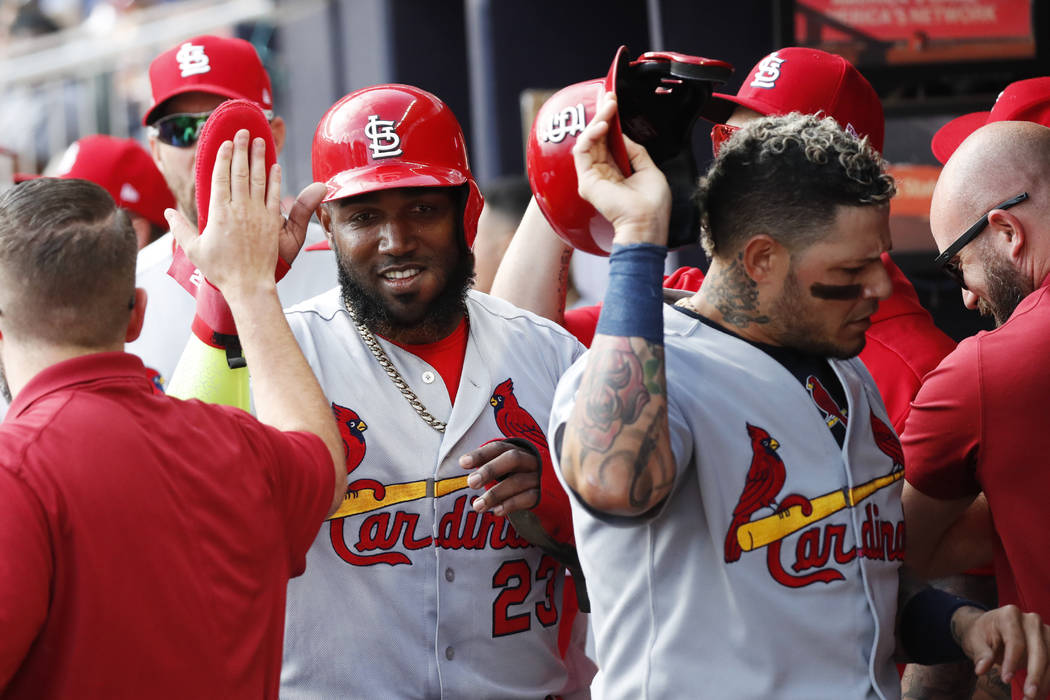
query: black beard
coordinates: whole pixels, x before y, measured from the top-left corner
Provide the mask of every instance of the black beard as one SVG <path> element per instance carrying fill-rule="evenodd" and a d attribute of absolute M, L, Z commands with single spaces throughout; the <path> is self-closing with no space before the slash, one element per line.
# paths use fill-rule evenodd
<path fill-rule="evenodd" d="M 991 316 L 998 327 L 1005 323 L 1022 300 L 1035 289 L 1032 286 L 1015 267 L 1001 257 L 996 255 L 988 259 L 984 267 L 984 272 L 987 282 L 987 299 L 978 298 L 977 309 L 982 315 Z"/>
<path fill-rule="evenodd" d="M 338 278 L 344 303 L 353 310 L 357 320 L 374 333 L 396 341 L 404 331 L 410 331 L 414 337 L 425 337 L 431 340 L 420 342 L 435 342 L 447 336 L 455 327 L 466 310 L 465 300 L 474 278 L 474 256 L 469 250 L 462 252 L 451 270 L 445 286 L 440 293 L 429 305 L 419 320 L 406 320 L 396 317 L 384 304 L 382 298 L 364 286 L 349 272 L 337 250 Z"/>

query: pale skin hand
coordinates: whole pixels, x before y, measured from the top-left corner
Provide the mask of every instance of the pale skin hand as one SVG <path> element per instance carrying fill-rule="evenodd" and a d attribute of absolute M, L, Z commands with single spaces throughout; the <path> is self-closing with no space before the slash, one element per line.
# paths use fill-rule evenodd
<path fill-rule="evenodd" d="M 1050 675 L 1047 668 L 1050 645 L 1050 627 L 1042 623 L 1040 616 L 1035 613 L 1023 613 L 1016 606 L 1008 605 L 987 612 L 971 607 L 963 607 L 956 611 L 951 622 L 953 634 L 962 649 L 974 663 L 976 675 L 988 673 L 997 663 L 1001 668 L 1001 678 L 1008 683 L 1020 668 L 1025 667 L 1027 672 L 1023 697 L 1031 699 L 1046 697 L 1050 690 Z"/>
<path fill-rule="evenodd" d="M 675 468 L 668 431 L 664 347 L 639 337 L 624 337 L 596 334 L 562 443 L 562 470 L 568 484 L 591 508 L 608 513 L 627 516 L 643 514 L 666 498 L 674 482 Z M 607 94 L 573 150 L 580 194 L 614 225 L 616 244 L 649 243 L 666 246 L 671 197 L 665 176 L 650 159 L 644 148 L 625 138 L 634 173 L 627 177 L 617 167 L 605 143 L 610 121 L 617 107 L 614 94 Z"/>
<path fill-rule="evenodd" d="M 468 485 L 474 489 L 480 489 L 487 483 L 498 482 L 473 501 L 472 509 L 479 513 L 490 510 L 497 516 L 504 516 L 514 511 L 531 509 L 539 503 L 541 461 L 532 453 L 508 442 L 498 441 L 483 446 L 460 457 L 459 464 L 463 469 L 477 469 L 468 478 Z"/>
<path fill-rule="evenodd" d="M 207 227 L 198 236 L 196 227 L 171 208 L 165 212 L 175 238 L 188 257 L 224 295 L 234 316 L 243 348 L 251 366 L 256 410 L 261 421 L 284 431 L 308 431 L 321 438 L 333 459 L 333 486 L 329 515 L 339 507 L 346 487 L 345 457 L 341 439 L 329 406 L 286 321 L 276 291 L 274 272 L 282 236 L 291 241 L 302 240 L 301 234 L 324 194 L 324 187 L 316 182 L 301 193 L 286 223 L 280 214 L 280 168 L 275 164 L 268 174 L 265 165 L 265 141 L 256 138 L 249 148 L 248 130 L 240 130 L 232 141 L 220 145 L 212 175 Z"/>

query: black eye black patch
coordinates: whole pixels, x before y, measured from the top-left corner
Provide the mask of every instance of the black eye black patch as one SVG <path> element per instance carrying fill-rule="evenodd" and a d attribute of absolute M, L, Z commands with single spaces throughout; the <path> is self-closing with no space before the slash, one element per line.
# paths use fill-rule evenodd
<path fill-rule="evenodd" d="M 846 285 L 831 285 L 819 283 L 813 283 L 810 288 L 811 296 L 821 299 L 830 300 L 847 300 L 859 298 L 863 291 L 862 285 L 858 284 Z"/>

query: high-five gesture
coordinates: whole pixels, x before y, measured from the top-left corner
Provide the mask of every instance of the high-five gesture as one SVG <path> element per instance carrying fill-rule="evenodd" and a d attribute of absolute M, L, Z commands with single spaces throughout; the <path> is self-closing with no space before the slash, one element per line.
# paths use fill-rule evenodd
<path fill-rule="evenodd" d="M 331 410 L 285 319 L 278 299 L 274 274 L 281 235 L 293 241 L 305 227 L 323 195 L 324 187 L 316 182 L 302 191 L 287 223 L 280 213 L 280 167 L 275 164 L 267 173 L 264 140 L 256 139 L 249 145 L 249 132 L 243 129 L 219 147 L 212 174 L 208 222 L 200 234 L 175 210 L 166 211 L 175 239 L 204 276 L 222 292 L 232 312 L 251 371 L 255 407 L 260 420 L 283 430 L 305 430 L 321 437 L 332 454 L 334 469 L 333 512 L 345 493 L 345 455 Z"/>

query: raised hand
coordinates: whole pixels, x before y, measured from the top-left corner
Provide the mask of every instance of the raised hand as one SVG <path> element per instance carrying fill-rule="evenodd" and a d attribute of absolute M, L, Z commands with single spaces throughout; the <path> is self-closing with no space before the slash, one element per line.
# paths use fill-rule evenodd
<path fill-rule="evenodd" d="M 666 246 L 671 204 L 671 194 L 665 176 L 653 162 L 644 147 L 623 136 L 633 171 L 628 177 L 620 171 L 607 145 L 609 122 L 617 112 L 616 94 L 609 92 L 604 95 L 591 122 L 577 140 L 573 153 L 580 195 L 594 206 L 613 226 L 615 231 L 614 242 L 621 244 L 646 242 Z"/>
<path fill-rule="evenodd" d="M 174 236 L 189 258 L 209 281 L 227 295 L 243 287 L 272 286 L 278 253 L 278 240 L 284 224 L 280 211 L 280 167 L 275 164 L 268 174 L 265 167 L 265 142 L 260 138 L 254 139 L 249 156 L 249 132 L 242 128 L 233 139 L 220 145 L 213 170 L 208 221 L 205 229 L 200 234 L 177 212 L 169 209 L 166 214 Z"/>

